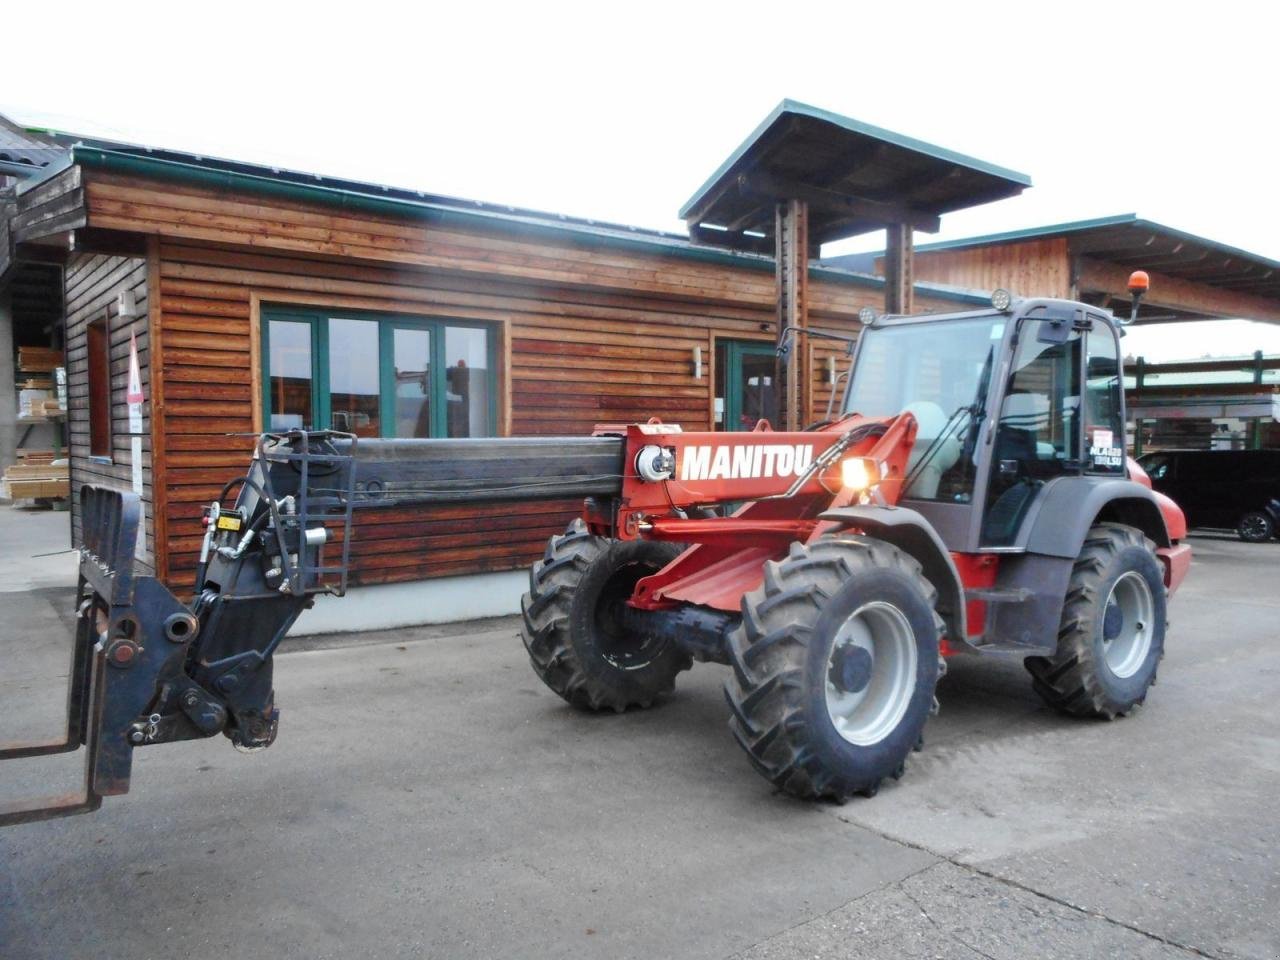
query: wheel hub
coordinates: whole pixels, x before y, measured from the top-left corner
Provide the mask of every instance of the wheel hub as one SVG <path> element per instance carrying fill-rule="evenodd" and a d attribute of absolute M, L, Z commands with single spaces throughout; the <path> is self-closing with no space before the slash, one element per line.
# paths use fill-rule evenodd
<path fill-rule="evenodd" d="M 829 717 L 837 733 L 849 743 L 866 747 L 878 743 L 891 734 L 905 715 L 916 688 L 917 652 L 914 631 L 902 610 L 887 601 L 873 601 L 858 608 L 838 627 L 829 647 L 825 697 Z"/>
<path fill-rule="evenodd" d="M 833 652 L 827 677 L 839 692 L 850 694 L 863 692 L 870 682 L 873 663 L 871 653 L 862 647 L 849 644 L 838 648 Z"/>
<path fill-rule="evenodd" d="M 1113 599 L 1108 604 L 1104 613 L 1103 632 L 1105 641 L 1110 642 L 1119 636 L 1124 626 L 1124 614 L 1119 604 Z"/>
<path fill-rule="evenodd" d="M 1130 570 L 1121 575 L 1113 585 L 1104 610 L 1102 622 L 1102 647 L 1106 665 L 1116 678 L 1125 679 L 1137 673 L 1148 656 L 1155 633 L 1155 607 L 1151 589 L 1145 578 L 1136 571 Z"/>

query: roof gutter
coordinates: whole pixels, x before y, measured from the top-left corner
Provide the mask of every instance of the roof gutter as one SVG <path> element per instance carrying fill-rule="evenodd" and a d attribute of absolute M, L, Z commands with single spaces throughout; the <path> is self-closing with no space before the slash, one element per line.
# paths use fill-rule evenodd
<path fill-rule="evenodd" d="M 41 176 L 47 169 L 43 166 L 0 159 L 0 174 L 26 179 Z"/>

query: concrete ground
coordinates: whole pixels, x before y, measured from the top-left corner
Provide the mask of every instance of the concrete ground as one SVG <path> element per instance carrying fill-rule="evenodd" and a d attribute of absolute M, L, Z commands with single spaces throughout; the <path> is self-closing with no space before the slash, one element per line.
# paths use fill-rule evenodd
<path fill-rule="evenodd" d="M 774 794 L 748 766 L 726 730 L 720 667 L 700 666 L 682 677 L 675 699 L 652 711 L 594 718 L 567 708 L 532 676 L 510 620 L 340 637 L 296 644 L 276 662 L 281 739 L 267 752 L 240 756 L 224 739 L 143 749 L 136 756 L 133 791 L 93 815 L 0 830 L 0 955 L 7 960 L 80 956 L 372 958 L 710 957 L 793 958 L 1280 957 L 1280 743 L 1275 732 L 1280 681 L 1280 601 L 1274 587 L 1280 545 L 1249 546 L 1228 538 L 1196 537 L 1196 564 L 1173 606 L 1167 657 L 1148 703 L 1132 717 L 1111 724 L 1065 720 L 1039 705 L 1019 664 L 955 660 L 940 690 L 942 709 L 902 781 L 844 806 L 803 804 Z M 6 513 L 0 521 L 0 711 L 6 736 L 48 733 L 56 725 L 68 634 L 70 557 L 30 559 L 66 519 Z M 78 771 L 73 756 L 11 762 L 0 770 L 0 798 L 69 787 Z"/>

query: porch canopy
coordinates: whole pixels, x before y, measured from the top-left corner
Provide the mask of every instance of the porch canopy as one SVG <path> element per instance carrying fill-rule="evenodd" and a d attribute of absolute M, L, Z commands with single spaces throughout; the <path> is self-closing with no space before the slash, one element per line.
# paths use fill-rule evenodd
<path fill-rule="evenodd" d="M 811 247 L 900 224 L 929 233 L 937 231 L 941 214 L 1015 196 L 1032 183 L 1026 175 L 805 104 L 785 99 L 700 187 L 679 212 L 695 242 L 774 254 L 775 211 L 779 202 L 798 200 L 808 205 L 808 239 Z"/>

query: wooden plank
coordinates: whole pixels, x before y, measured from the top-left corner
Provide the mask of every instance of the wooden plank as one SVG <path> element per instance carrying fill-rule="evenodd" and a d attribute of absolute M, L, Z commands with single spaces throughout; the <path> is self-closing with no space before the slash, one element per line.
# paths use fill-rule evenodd
<path fill-rule="evenodd" d="M 1262 297 L 1213 287 L 1207 284 L 1191 282 L 1155 273 L 1150 273 L 1150 291 L 1144 298 L 1143 304 L 1170 310 L 1185 311 L 1210 317 L 1241 318 L 1267 322 L 1280 322 L 1280 302 Z M 1078 281 L 1082 294 L 1104 292 L 1120 299 L 1128 299 L 1127 282 L 1131 269 L 1080 257 Z"/>

